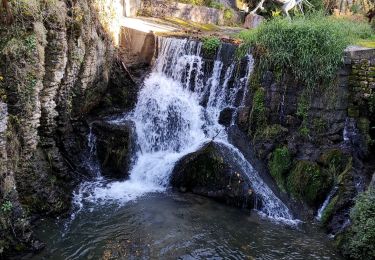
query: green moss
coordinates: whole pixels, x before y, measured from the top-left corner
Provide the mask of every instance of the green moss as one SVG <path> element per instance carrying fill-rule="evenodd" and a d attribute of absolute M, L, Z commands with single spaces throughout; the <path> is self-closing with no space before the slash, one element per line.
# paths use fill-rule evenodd
<path fill-rule="evenodd" d="M 290 174 L 287 179 L 287 189 L 293 196 L 293 197 L 301 199 L 305 201 L 310 205 L 315 206 L 321 203 L 324 199 L 327 193 L 330 189 L 332 185 L 333 181 L 332 179 L 326 172 L 322 171 L 317 163 L 308 161 L 298 161 Z"/>
<path fill-rule="evenodd" d="M 253 98 L 253 105 L 251 113 L 251 120 L 252 124 L 254 124 L 256 128 L 264 127 L 266 124 L 266 117 L 265 98 L 265 90 L 262 88 L 258 88 L 255 92 Z"/>
<path fill-rule="evenodd" d="M 340 175 L 348 166 L 349 163 L 351 166 L 351 158 L 349 155 L 345 154 L 339 149 L 332 149 L 323 153 L 320 157 L 319 162 L 328 170 L 331 175 L 336 177 Z"/>
<path fill-rule="evenodd" d="M 233 22 L 234 15 L 234 11 L 230 8 L 226 8 L 224 11 L 224 20 L 225 24 L 230 26 L 234 25 L 234 20 Z"/>
<path fill-rule="evenodd" d="M 268 125 L 263 128 L 257 129 L 257 131 L 254 137 L 254 140 L 258 141 L 259 140 L 272 140 L 279 137 L 288 132 L 288 129 L 278 124 L 271 124 L 273 125 Z"/>
<path fill-rule="evenodd" d="M 345 255 L 353 259 L 375 259 L 375 188 L 369 188 L 369 190 L 359 195 L 353 208 L 350 215 L 352 222 L 352 224 L 348 232 L 345 236 L 344 240 L 342 244 L 342 248 Z"/>
<path fill-rule="evenodd" d="M 275 150 L 272 154 L 271 159 L 268 165 L 272 176 L 275 180 L 277 184 L 282 191 L 286 192 L 286 175 L 291 165 L 291 156 L 289 151 L 287 147 L 283 146 L 285 147 L 275 149 Z"/>
<path fill-rule="evenodd" d="M 313 124 L 313 128 L 317 134 L 321 134 L 325 133 L 328 127 L 327 122 L 322 118 L 314 118 L 312 124 Z"/>
<path fill-rule="evenodd" d="M 165 20 L 176 25 L 184 28 L 185 29 L 195 30 L 210 31 L 215 31 L 219 30 L 219 27 L 213 24 L 207 24 L 199 23 L 191 21 L 181 19 L 174 17 L 165 17 L 164 20 Z M 159 33 L 158 33 L 158 35 L 164 35 Z M 168 36 L 171 33 L 167 33 Z"/>
<path fill-rule="evenodd" d="M 299 129 L 299 133 L 303 136 L 306 137 L 309 135 L 310 131 L 309 127 L 308 126 L 308 113 L 310 106 L 309 102 L 308 101 L 307 94 L 305 93 L 303 93 L 299 99 L 297 105 L 297 109 L 296 114 L 302 121 L 301 125 Z"/>
<path fill-rule="evenodd" d="M 331 217 L 334 210 L 334 209 L 339 197 L 337 196 L 335 196 L 330 202 L 324 210 L 322 214 L 321 221 L 324 225 L 327 224 L 330 218 Z"/>

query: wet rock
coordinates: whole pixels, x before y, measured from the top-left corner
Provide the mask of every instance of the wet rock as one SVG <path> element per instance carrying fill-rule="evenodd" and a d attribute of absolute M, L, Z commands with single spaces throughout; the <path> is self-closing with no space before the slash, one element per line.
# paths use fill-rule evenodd
<path fill-rule="evenodd" d="M 172 186 L 177 188 L 182 191 L 186 191 L 216 199 L 216 200 L 240 207 L 247 207 L 252 208 L 254 205 L 254 195 L 248 177 L 234 166 L 226 157 L 225 150 L 220 144 L 212 142 L 206 144 L 199 150 L 185 156 L 178 162 L 173 170 L 170 182 Z"/>
<path fill-rule="evenodd" d="M 112 178 L 122 179 L 127 177 L 129 175 L 129 171 L 131 160 L 131 156 L 135 149 L 135 140 L 134 142 L 135 134 L 133 122 L 126 122 L 120 125 L 113 124 L 103 121 L 96 121 L 92 123 L 92 130 L 96 137 L 96 143 L 97 155 L 103 175 Z"/>
<path fill-rule="evenodd" d="M 108 90 L 101 104 L 97 109 L 105 112 L 109 113 L 113 111 L 129 111 L 133 108 L 137 101 L 138 85 L 137 83 L 142 80 L 142 76 L 139 80 L 138 70 L 142 71 L 142 74 L 145 75 L 147 70 L 147 66 L 143 64 L 134 65 L 128 70 L 119 62 L 115 62 L 112 67 L 111 75 L 109 81 L 108 86 Z"/>
<path fill-rule="evenodd" d="M 324 200 L 326 196 L 332 187 L 333 181 L 332 176 L 327 172 L 322 170 L 317 163 L 308 161 L 298 161 L 287 178 L 287 189 L 294 197 L 298 199 L 302 199 L 307 202 L 310 206 L 314 207 L 318 207 Z"/>
<path fill-rule="evenodd" d="M 223 125 L 227 127 L 229 127 L 231 123 L 234 111 L 234 109 L 232 108 L 227 107 L 222 110 L 219 117 L 219 121 L 218 122 Z"/>
<path fill-rule="evenodd" d="M 248 122 L 250 114 L 250 107 L 241 107 L 238 109 L 237 120 L 237 124 L 240 129 L 245 132 L 246 132 L 249 126 Z"/>

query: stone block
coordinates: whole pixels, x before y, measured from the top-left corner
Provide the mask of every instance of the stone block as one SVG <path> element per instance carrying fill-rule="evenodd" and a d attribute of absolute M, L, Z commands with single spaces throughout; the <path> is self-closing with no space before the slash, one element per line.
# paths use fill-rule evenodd
<path fill-rule="evenodd" d="M 250 12 L 250 14 L 246 16 L 245 21 L 243 26 L 248 29 L 252 29 L 258 27 L 265 19 L 264 17 L 256 14 L 251 14 Z"/>

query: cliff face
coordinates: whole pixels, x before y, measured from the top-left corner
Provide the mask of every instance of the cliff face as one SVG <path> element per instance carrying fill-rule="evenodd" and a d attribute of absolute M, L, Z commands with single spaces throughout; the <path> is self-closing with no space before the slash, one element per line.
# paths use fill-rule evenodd
<path fill-rule="evenodd" d="M 285 73 L 276 70 L 260 71 L 256 64 L 250 85 L 250 95 L 247 105 L 239 114 L 238 122 L 243 131 L 247 132 L 252 140 L 257 156 L 268 165 L 268 170 L 282 192 L 291 198 L 299 208 L 300 214 L 311 218 L 317 215 L 319 208 L 331 191 L 329 202 L 319 216 L 330 234 L 340 234 L 349 223 L 350 211 L 354 204 L 356 195 L 366 189 L 375 171 L 373 160 L 374 148 L 373 141 L 375 136 L 373 131 L 374 119 L 373 99 L 374 77 L 373 73 L 374 55 L 374 50 L 356 50 L 346 53 L 344 65 L 337 75 L 336 81 L 329 86 L 321 86 L 310 92 L 306 87 Z"/>
<path fill-rule="evenodd" d="M 31 1 L 12 1 L 10 7 L 14 20 L 11 25 L 2 24 L 0 28 L 0 200 L 0 252 L 13 248 L 20 250 L 31 246 L 37 248 L 39 244 L 33 243 L 28 221 L 29 213 L 56 215 L 67 211 L 70 204 L 71 190 L 84 173 L 80 165 L 81 157 L 86 144 L 85 136 L 87 130 L 84 119 L 101 101 L 109 80 L 111 67 L 115 53 L 112 40 L 108 37 L 100 22 L 104 18 L 97 15 L 98 4 L 91 0 L 77 1 Z"/>

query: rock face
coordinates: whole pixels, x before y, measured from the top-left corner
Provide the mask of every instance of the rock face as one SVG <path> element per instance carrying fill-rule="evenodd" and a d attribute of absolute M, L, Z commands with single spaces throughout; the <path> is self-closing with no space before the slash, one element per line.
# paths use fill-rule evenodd
<path fill-rule="evenodd" d="M 101 26 L 93 1 L 23 1 L 21 10 L 18 5 L 11 5 L 11 11 L 16 18 L 12 25 L 0 24 L 0 177 L 0 206 L 7 205 L 8 214 L 2 217 L 1 225 L 0 250 L 5 256 L 15 248 L 22 249 L 39 247 L 34 242 L 28 227 L 27 214 L 22 210 L 25 206 L 30 213 L 53 215 L 60 215 L 69 209 L 72 188 L 84 173 L 81 166 L 83 151 L 86 147 L 86 135 L 88 131 L 85 119 L 102 100 L 107 88 L 114 55 L 113 43 Z M 16 228 L 13 232 L 10 227 Z"/>
<path fill-rule="evenodd" d="M 96 121 L 92 123 L 92 130 L 96 137 L 96 148 L 98 160 L 100 164 L 103 175 L 110 178 L 125 179 L 129 174 L 129 170 L 131 162 L 131 156 L 135 149 L 135 132 L 134 125 L 131 121 L 120 125 L 116 125 L 101 121 Z"/>
<path fill-rule="evenodd" d="M 271 175 L 276 181 L 281 191 L 292 198 L 296 204 L 300 203 L 302 209 L 306 209 L 310 218 L 314 217 L 329 193 L 332 197 L 322 215 L 321 221 L 330 233 L 335 234 L 341 233 L 348 225 L 350 216 L 350 210 L 358 193 L 364 191 L 374 172 L 374 148 L 373 141 L 375 137 L 375 133 L 371 130 L 375 123 L 373 103 L 374 98 L 373 91 L 374 50 L 348 50 L 344 59 L 345 63 L 337 73 L 337 81 L 327 88 L 323 87 L 314 93 L 304 94 L 305 86 L 286 73 L 281 77 L 276 76 L 281 72 L 270 67 L 270 71 L 259 71 L 256 64 L 250 80 L 249 99 L 243 111 L 238 112 L 237 122 L 241 130 L 248 134 L 252 142 L 258 158 L 267 164 Z"/>
<path fill-rule="evenodd" d="M 256 14 L 251 14 L 251 13 L 246 16 L 245 21 L 243 26 L 248 29 L 252 29 L 258 27 L 265 19 L 264 17 Z"/>
<path fill-rule="evenodd" d="M 226 158 L 225 153 L 220 145 L 213 142 L 209 142 L 196 152 L 186 155 L 176 164 L 171 177 L 171 185 L 184 192 L 188 191 L 205 196 L 233 205 L 240 207 L 247 207 L 252 208 L 254 204 L 254 197 L 249 180 L 245 174 L 235 169 Z"/>
<path fill-rule="evenodd" d="M 234 109 L 229 107 L 222 110 L 219 117 L 219 121 L 218 122 L 223 125 L 227 127 L 229 127 L 231 123 L 234 111 Z"/>

